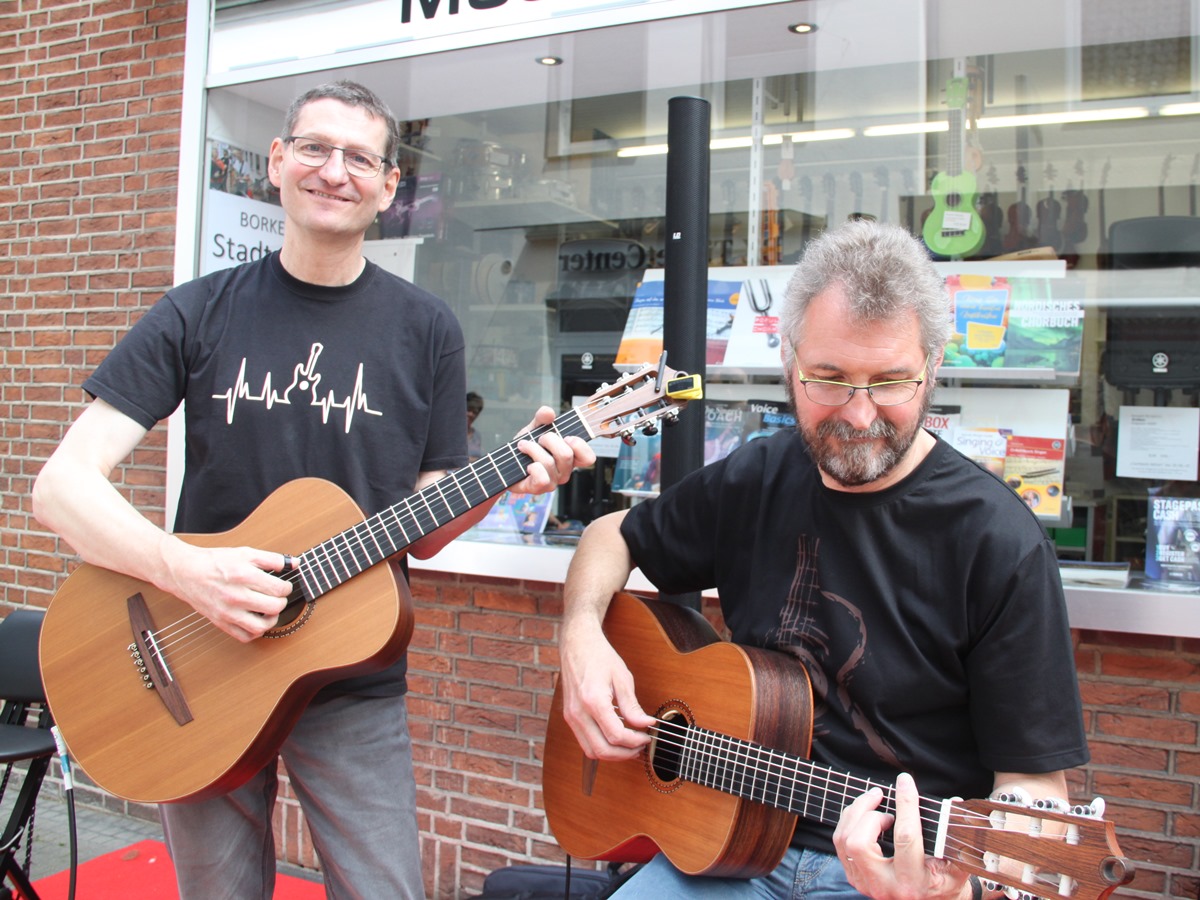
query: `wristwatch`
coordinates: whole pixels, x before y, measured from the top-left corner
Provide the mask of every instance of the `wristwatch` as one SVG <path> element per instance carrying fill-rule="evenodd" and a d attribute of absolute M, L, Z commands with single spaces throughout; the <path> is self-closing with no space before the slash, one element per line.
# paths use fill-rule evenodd
<path fill-rule="evenodd" d="M 982 900 L 983 896 L 983 886 L 979 876 L 971 874 L 968 879 L 971 890 L 971 900 Z"/>

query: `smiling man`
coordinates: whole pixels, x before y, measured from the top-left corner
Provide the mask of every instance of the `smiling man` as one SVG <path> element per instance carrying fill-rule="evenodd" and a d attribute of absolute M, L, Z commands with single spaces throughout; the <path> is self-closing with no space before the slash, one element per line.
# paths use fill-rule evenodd
<path fill-rule="evenodd" d="M 585 531 L 567 576 L 561 646 L 564 715 L 589 758 L 627 761 L 642 752 L 654 721 L 638 704 L 629 669 L 600 631 L 609 602 L 635 565 L 665 594 L 716 589 L 733 642 L 782 651 L 805 667 L 813 687 L 813 760 L 869 784 L 897 786 L 895 813 L 883 813 L 878 788 L 851 799 L 836 825 L 800 818 L 784 861 L 770 874 L 750 880 L 686 876 L 658 855 L 621 888 L 616 896 L 729 898 L 974 900 L 997 893 L 926 853 L 916 797 L 982 797 L 997 789 L 1023 790 L 1035 798 L 1066 797 L 1065 769 L 1088 761 L 1070 637 L 1054 546 L 1028 508 L 1007 486 L 922 427 L 952 320 L 945 287 L 919 242 L 900 228 L 860 220 L 837 228 L 810 244 L 789 285 L 781 318 L 784 381 L 796 412 L 797 429 L 748 444 L 633 509 L 598 519 Z"/>
<path fill-rule="evenodd" d="M 303 475 L 323 478 L 344 488 L 368 516 L 379 512 L 466 462 L 464 342 L 461 329 L 446 303 L 370 263 L 362 255 L 365 230 L 392 201 L 398 181 L 399 128 L 383 101 L 359 84 L 340 82 L 317 87 L 295 100 L 270 150 L 269 177 L 279 189 L 286 225 L 282 251 L 175 287 L 146 313 L 82 386 L 93 398 L 40 473 L 34 488 L 34 513 L 91 563 L 136 577 L 184 600 L 234 640 L 256 641 L 275 625 L 291 590 L 290 557 L 252 547 L 196 547 L 154 526 L 114 489 L 108 478 L 154 425 L 186 401 L 185 471 L 174 530 L 191 533 L 222 533 L 239 524 L 276 488 Z M 312 833 L 330 897 L 423 897 L 410 741 L 406 721 L 404 659 L 382 671 L 328 685 L 310 702 L 279 751 Z M 183 898 L 270 898 L 274 892 L 275 852 L 271 821 L 278 784 L 274 762 L 224 797 L 162 806 L 162 820 Z M 541 494 L 566 481 L 575 465 L 595 462 L 585 442 L 551 433 L 517 445 L 529 458 L 526 477 L 513 490 Z M 486 513 L 486 503 L 425 536 L 408 547 L 417 556 L 430 556 Z M 538 425 L 553 420 L 554 411 L 545 406 L 534 415 Z"/>

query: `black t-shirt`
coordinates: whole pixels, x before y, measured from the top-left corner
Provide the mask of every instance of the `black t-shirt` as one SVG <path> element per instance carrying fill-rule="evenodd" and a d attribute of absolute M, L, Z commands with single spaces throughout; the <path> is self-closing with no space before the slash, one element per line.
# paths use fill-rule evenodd
<path fill-rule="evenodd" d="M 356 281 L 341 288 L 301 283 L 285 271 L 277 255 L 215 273 L 172 289 L 145 314 L 82 386 L 149 429 L 185 402 L 185 472 L 174 529 L 181 532 L 210 533 L 235 527 L 280 485 L 302 476 L 322 477 L 344 488 L 369 516 L 411 495 L 419 472 L 455 468 L 466 463 L 464 342 L 458 322 L 445 302 L 368 262 Z M 403 662 L 377 675 L 338 684 L 367 694 L 403 691 Z"/>
<path fill-rule="evenodd" d="M 813 760 L 888 785 L 903 771 L 913 774 L 924 797 L 982 797 L 991 792 L 994 771 L 1042 773 L 1080 765 L 1088 759 L 1070 635 L 1054 547 L 1032 513 L 1006 485 L 940 440 L 919 467 L 900 483 L 879 492 L 851 493 L 827 489 L 796 431 L 751 443 L 631 510 L 621 527 L 634 561 L 659 589 L 670 594 L 717 588 L 733 642 L 789 652 L 804 664 L 814 687 Z M 795 842 L 831 852 L 831 828 L 801 819 Z"/>

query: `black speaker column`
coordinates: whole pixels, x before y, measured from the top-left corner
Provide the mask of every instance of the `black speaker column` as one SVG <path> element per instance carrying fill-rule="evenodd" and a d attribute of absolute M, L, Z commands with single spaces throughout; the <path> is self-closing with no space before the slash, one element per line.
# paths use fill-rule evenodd
<path fill-rule="evenodd" d="M 705 376 L 708 263 L 710 104 L 696 97 L 675 97 L 669 101 L 665 224 L 666 236 L 664 271 L 664 343 L 668 365 L 675 369 Z M 677 424 L 664 430 L 660 476 L 663 490 L 703 466 L 705 416 L 702 402 L 693 402 L 683 411 Z M 700 604 L 699 594 L 680 596 L 673 598 L 697 609 Z"/>

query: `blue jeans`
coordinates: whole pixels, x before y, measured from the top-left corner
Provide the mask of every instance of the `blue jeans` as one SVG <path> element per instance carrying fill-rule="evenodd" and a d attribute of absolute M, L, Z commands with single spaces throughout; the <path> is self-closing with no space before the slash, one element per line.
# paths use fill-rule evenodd
<path fill-rule="evenodd" d="M 280 753 L 306 817 L 323 872 L 327 896 L 336 900 L 398 900 L 424 897 L 416 810 L 416 792 L 404 697 L 337 696 L 311 702 L 284 744 Z M 277 863 L 272 822 L 277 786 L 277 764 L 273 761 L 242 787 L 220 797 L 194 803 L 166 804 L 159 809 L 182 897 L 186 900 L 271 900 Z"/>
<path fill-rule="evenodd" d="M 789 847 L 780 864 L 768 874 L 754 879 L 716 878 L 687 875 L 677 870 L 660 852 L 613 895 L 618 900 L 677 898 L 724 900 L 731 898 L 756 898 L 760 900 L 861 900 L 865 897 L 848 884 L 841 862 L 834 855 Z"/>

